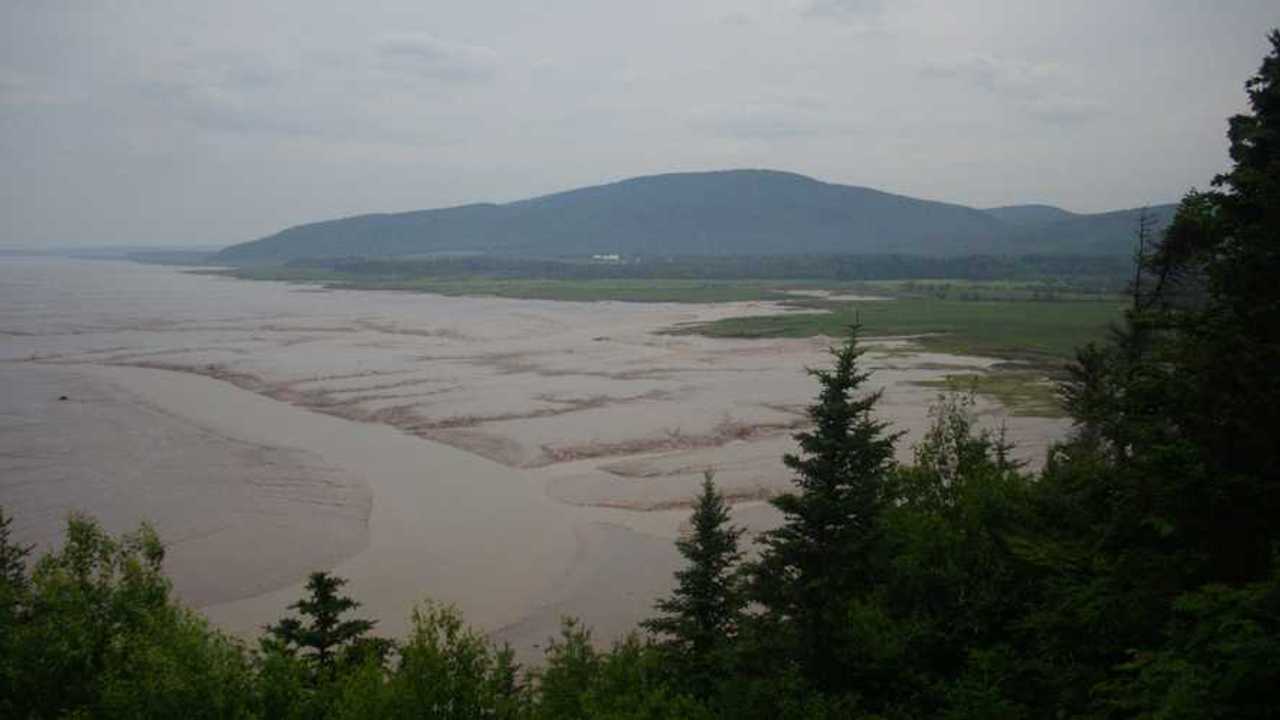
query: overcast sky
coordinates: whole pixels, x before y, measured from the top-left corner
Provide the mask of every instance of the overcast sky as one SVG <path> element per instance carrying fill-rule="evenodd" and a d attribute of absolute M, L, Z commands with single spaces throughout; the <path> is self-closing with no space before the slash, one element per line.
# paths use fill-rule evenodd
<path fill-rule="evenodd" d="M 1280 24 L 1280 4 L 1270 0 L 1153 0 L 962 2 L 955 0 L 649 0 L 429 1 L 325 3 L 309 0 L 111 2 L 0 0 L 0 245 L 169 244 L 223 245 L 256 238 L 291 224 L 365 212 L 416 209 L 479 201 L 503 201 L 657 172 L 745 167 L 781 168 L 831 181 L 980 206 L 1040 201 L 1086 212 L 1177 200 L 1192 184 L 1201 187 L 1226 166 L 1225 117 L 1245 108 L 1242 85 L 1267 52 L 1266 30 Z"/>

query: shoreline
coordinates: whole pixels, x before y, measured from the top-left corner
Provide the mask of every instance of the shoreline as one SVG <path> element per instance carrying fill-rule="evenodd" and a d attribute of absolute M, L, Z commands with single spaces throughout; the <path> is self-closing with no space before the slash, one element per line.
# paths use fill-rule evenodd
<path fill-rule="evenodd" d="M 35 464 L 27 487 L 5 486 L 0 502 L 106 512 L 104 525 L 116 533 L 150 514 L 173 549 L 170 567 L 185 598 L 219 626 L 250 639 L 301 596 L 308 571 L 326 569 L 351 581 L 346 590 L 387 636 L 404 635 L 413 606 L 426 598 L 458 606 L 470 624 L 513 646 L 523 661 L 538 659 L 538 646 L 557 633 L 561 614 L 578 615 L 604 645 L 651 613 L 652 601 L 668 592 L 680 563 L 674 546 L 704 470 L 713 469 L 722 492 L 735 499 L 733 521 L 752 533 L 776 525 L 779 515 L 762 499 L 791 486 L 782 458 L 815 388 L 803 368 L 825 363 L 830 339 L 820 338 L 745 340 L 656 334 L 672 324 L 757 314 L 772 305 L 754 302 L 698 305 L 532 301 L 346 290 L 320 292 L 285 284 L 200 276 L 149 265 L 51 261 L 0 270 L 11 301 L 0 308 L 0 330 L 11 336 L 0 369 L 22 379 L 57 373 L 86 379 L 85 402 L 58 403 L 54 385 L 0 409 L 0 423 L 43 422 L 49 457 L 32 459 L 23 443 L 0 449 L 0 462 Z M 937 391 L 917 384 L 959 371 L 984 372 L 996 359 L 922 352 L 907 340 L 879 338 L 867 340 L 870 389 L 887 388 L 878 415 L 918 438 Z M 1064 426 L 1053 419 L 1009 417 L 1010 439 L 1033 461 Z M 979 399 L 978 411 L 1004 417 L 997 404 Z M 62 483 L 58 497 L 42 496 L 44 482 Z M 898 457 L 910 458 L 910 439 L 902 440 Z M 115 465 L 96 468 L 99 455 Z"/>

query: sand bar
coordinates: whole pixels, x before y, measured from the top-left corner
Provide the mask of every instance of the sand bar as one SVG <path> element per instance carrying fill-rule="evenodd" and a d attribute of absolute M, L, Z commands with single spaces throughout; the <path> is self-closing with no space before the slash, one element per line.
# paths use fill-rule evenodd
<path fill-rule="evenodd" d="M 43 543 L 55 542 L 58 518 L 73 508 L 98 514 L 113 531 L 149 517 L 173 545 L 169 565 L 180 593 L 229 629 L 251 634 L 297 597 L 306 571 L 325 568 L 351 579 L 351 591 L 389 634 L 399 634 L 414 602 L 426 597 L 459 604 L 471 622 L 513 642 L 527 657 L 565 613 L 579 615 L 605 639 L 632 626 L 669 586 L 677 559 L 672 546 L 704 470 L 711 469 L 736 504 L 737 521 L 757 531 L 778 519 L 762 499 L 790 486 L 781 460 L 815 390 L 803 368 L 826 362 L 827 339 L 730 340 L 660 334 L 678 323 L 786 310 L 772 302 L 701 305 L 555 302 L 342 290 L 242 281 L 132 264 L 41 259 L 0 265 L 0 376 L 6 383 L 0 411 L 0 459 L 25 475 L 0 486 L 0 502 L 15 509 L 22 533 Z M 908 352 L 910 340 L 871 342 L 873 383 L 886 389 L 880 412 L 898 428 L 919 433 L 935 391 L 915 384 L 961 369 L 982 370 L 994 360 Z M 997 405 L 980 404 L 993 423 L 1005 420 L 1022 456 L 1034 461 L 1064 428 L 1062 420 L 1006 417 Z"/>

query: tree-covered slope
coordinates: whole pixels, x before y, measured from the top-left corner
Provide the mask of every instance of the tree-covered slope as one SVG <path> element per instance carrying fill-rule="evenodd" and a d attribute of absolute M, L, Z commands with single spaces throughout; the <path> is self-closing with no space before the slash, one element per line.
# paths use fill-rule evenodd
<path fill-rule="evenodd" d="M 989 208 L 985 212 L 1010 225 L 1021 227 L 1038 227 L 1078 217 L 1079 215 L 1055 206 L 1040 204 L 1024 204 Z"/>
<path fill-rule="evenodd" d="M 1071 215 L 1054 221 L 1022 225 L 1013 235 L 1014 253 L 1029 252 L 1048 254 L 1127 255 L 1134 251 L 1134 240 L 1139 221 L 1144 211 L 1149 215 L 1152 232 L 1158 233 L 1168 226 L 1178 206 L 1171 203 L 1143 208 L 1135 208 L 1088 215 Z"/>
<path fill-rule="evenodd" d="M 483 204 L 391 214 L 365 215 L 292 227 L 265 238 L 227 248 L 216 256 L 216 261 L 230 263 L 277 261 L 308 257 L 386 257 L 447 253 L 485 253 L 530 256 L 554 256 L 614 253 L 633 255 L 909 254 L 951 255 L 1078 251 L 1109 252 L 1115 242 L 1110 231 L 1094 237 L 1093 216 L 1063 215 L 1056 224 L 1010 222 L 1008 208 L 989 211 L 902 196 L 861 187 L 826 183 L 796 174 L 763 170 L 734 170 L 649 176 L 568 191 L 501 205 Z M 1127 227 L 1119 252 L 1127 253 L 1132 229 Z"/>

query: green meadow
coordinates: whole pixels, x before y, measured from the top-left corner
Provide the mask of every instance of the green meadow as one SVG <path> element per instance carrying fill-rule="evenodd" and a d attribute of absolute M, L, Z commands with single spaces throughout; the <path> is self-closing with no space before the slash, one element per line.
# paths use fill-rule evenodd
<path fill-rule="evenodd" d="M 842 336 L 850 325 L 859 324 L 868 336 L 914 336 L 915 341 L 929 351 L 983 355 L 1043 364 L 1059 364 L 1071 357 L 1076 347 L 1104 338 L 1110 324 L 1120 319 L 1126 303 L 1120 298 L 1062 301 L 1003 299 L 977 300 L 901 297 L 887 300 L 837 303 L 825 301 L 819 311 L 741 317 L 681 326 L 671 331 L 675 333 L 744 338 Z"/>

